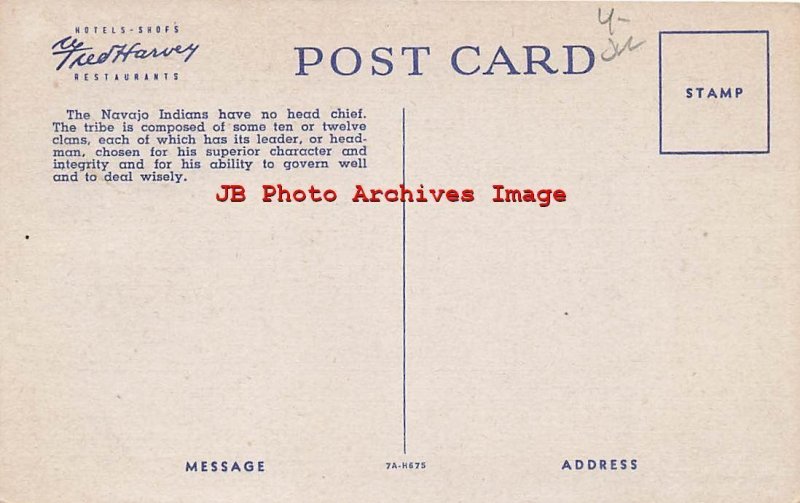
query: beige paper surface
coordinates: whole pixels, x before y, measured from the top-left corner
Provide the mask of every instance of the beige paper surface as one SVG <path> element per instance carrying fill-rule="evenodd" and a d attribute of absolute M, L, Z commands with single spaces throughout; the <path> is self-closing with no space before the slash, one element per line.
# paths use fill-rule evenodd
<path fill-rule="evenodd" d="M 9 503 L 286 501 L 793 502 L 800 498 L 800 94 L 800 10 L 796 4 L 719 4 L 460 2 L 11 2 L 0 5 L 0 202 L 0 501 Z"/>

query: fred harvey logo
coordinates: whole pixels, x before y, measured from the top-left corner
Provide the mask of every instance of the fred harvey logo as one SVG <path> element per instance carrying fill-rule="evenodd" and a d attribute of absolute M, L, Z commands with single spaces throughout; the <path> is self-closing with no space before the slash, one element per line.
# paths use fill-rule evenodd
<path fill-rule="evenodd" d="M 86 66 L 125 63 L 129 61 L 160 58 L 164 59 L 168 58 L 177 59 L 188 62 L 199 48 L 199 44 L 191 43 L 187 45 L 179 44 L 163 47 L 146 47 L 138 42 L 130 44 L 112 44 L 107 49 L 96 52 L 93 47 L 89 47 L 77 38 L 72 36 L 68 36 L 59 40 L 52 45 L 52 55 L 60 59 L 56 67 L 57 72 L 63 68 L 70 70 Z"/>

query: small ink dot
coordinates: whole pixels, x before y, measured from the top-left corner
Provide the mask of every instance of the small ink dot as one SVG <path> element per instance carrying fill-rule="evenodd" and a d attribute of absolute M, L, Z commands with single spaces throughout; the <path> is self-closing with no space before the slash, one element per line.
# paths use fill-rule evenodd
<path fill-rule="evenodd" d="M 568 315 L 568 312 L 564 312 L 564 315 Z"/>
<path fill-rule="evenodd" d="M 25 235 L 25 239 L 27 240 L 31 238 L 30 237 L 29 235 Z"/>

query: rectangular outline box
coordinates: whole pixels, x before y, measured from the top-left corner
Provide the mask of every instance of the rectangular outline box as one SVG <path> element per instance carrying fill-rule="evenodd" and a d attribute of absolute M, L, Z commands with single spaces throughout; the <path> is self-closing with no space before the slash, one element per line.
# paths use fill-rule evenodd
<path fill-rule="evenodd" d="M 770 67 L 769 34 L 769 30 L 708 30 L 680 31 L 659 31 L 659 51 L 658 55 L 659 69 L 659 155 L 726 155 L 749 154 L 770 154 L 771 140 L 770 124 L 771 120 L 770 111 L 771 106 L 770 101 Z M 713 34 L 764 34 L 766 37 L 766 69 L 767 91 L 767 143 L 766 150 L 746 151 L 664 151 L 663 146 L 663 125 L 662 108 L 663 104 L 662 87 L 662 47 L 663 35 L 682 35 Z"/>

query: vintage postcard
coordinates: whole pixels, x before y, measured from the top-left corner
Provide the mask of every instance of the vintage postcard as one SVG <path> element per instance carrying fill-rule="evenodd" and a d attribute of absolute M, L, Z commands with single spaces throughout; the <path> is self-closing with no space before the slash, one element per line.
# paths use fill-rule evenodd
<path fill-rule="evenodd" d="M 435 502 L 799 502 L 800 481 L 800 8 L 797 3 L 635 3 L 427 1 L 5 1 L 0 4 L 0 419 L 0 503 Z"/>

